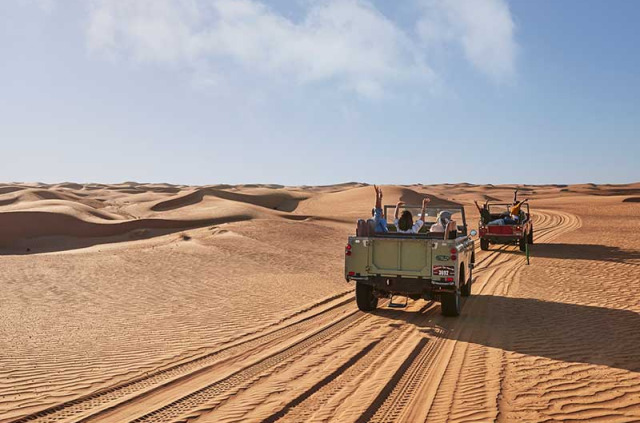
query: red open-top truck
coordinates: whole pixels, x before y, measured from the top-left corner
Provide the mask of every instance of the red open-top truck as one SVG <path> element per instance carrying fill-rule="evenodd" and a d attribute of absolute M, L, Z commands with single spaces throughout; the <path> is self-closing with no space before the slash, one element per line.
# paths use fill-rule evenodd
<path fill-rule="evenodd" d="M 513 203 L 508 203 L 487 202 L 486 206 L 491 214 L 491 220 L 487 225 L 480 220 L 479 227 L 480 246 L 482 250 L 487 250 L 490 244 L 509 244 L 518 243 L 520 250 L 525 252 L 526 248 L 526 244 L 533 244 L 533 226 L 528 203 L 524 203 L 521 209 L 519 218 L 517 222 L 512 224 L 500 222 L 502 224 L 491 224 L 491 223 L 509 216 L 509 211 Z"/>

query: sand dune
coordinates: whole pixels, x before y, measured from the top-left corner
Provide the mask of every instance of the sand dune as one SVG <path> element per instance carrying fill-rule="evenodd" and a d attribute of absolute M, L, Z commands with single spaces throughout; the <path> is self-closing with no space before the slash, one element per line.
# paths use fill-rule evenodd
<path fill-rule="evenodd" d="M 344 241 L 354 230 L 355 219 L 368 216 L 373 205 L 373 188 L 360 182 L 318 187 L 286 187 L 266 184 L 189 186 L 127 182 L 118 185 L 66 183 L 55 184 L 21 183 L 0 185 L 0 352 L 0 422 L 161 422 L 184 421 L 213 422 L 338 421 L 342 422 L 549 421 L 640 421 L 640 258 L 638 184 L 519 186 L 521 194 L 530 198 L 535 228 L 531 265 L 512 245 L 476 252 L 473 291 L 458 319 L 442 317 L 437 303 L 410 301 L 406 309 L 381 308 L 374 313 L 361 313 L 354 304 L 352 286 L 342 279 Z M 428 195 L 434 204 L 463 203 L 472 229 L 478 217 L 473 200 L 511 201 L 514 186 L 460 184 L 383 186 L 385 205 L 402 200 L 417 204 Z"/>

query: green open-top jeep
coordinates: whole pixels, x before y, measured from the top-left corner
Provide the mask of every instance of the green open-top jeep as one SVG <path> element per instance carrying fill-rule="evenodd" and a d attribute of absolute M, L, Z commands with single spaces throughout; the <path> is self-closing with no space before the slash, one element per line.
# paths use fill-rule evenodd
<path fill-rule="evenodd" d="M 345 279 L 356 282 L 356 299 L 358 307 L 364 311 L 373 311 L 377 306 L 379 298 L 392 298 L 399 295 L 408 298 L 441 301 L 443 315 L 456 316 L 461 312 L 461 296 L 469 296 L 471 292 L 472 274 L 475 259 L 473 235 L 476 231 L 468 233 L 464 210 L 462 206 L 447 207 L 426 207 L 425 222 L 419 233 L 411 234 L 399 233 L 392 222 L 387 222 L 388 232 L 376 232 L 373 221 L 369 220 L 366 226 L 358 225 L 356 236 L 349 236 L 345 251 Z M 441 210 L 451 212 L 451 221 L 445 232 L 430 232 L 431 225 L 436 223 L 436 217 Z M 421 210 L 420 206 L 403 206 L 419 219 Z M 385 218 L 395 206 L 384 206 Z"/>

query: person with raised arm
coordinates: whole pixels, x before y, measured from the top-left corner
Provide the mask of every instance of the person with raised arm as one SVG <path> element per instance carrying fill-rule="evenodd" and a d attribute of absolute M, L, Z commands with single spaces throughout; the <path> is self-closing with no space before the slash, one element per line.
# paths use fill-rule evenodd
<path fill-rule="evenodd" d="M 474 203 L 478 210 L 481 218 L 482 223 L 486 225 L 487 224 L 492 220 L 491 214 L 488 209 L 487 203 L 486 201 L 482 207 L 481 208 L 476 200 L 474 200 Z"/>
<path fill-rule="evenodd" d="M 408 210 L 404 210 L 399 218 L 399 208 L 406 204 L 401 201 L 397 203 L 394 214 L 394 222 L 398 233 L 417 234 L 425 223 L 426 211 L 426 205 L 430 202 L 430 198 L 424 198 L 422 202 L 421 217 L 414 223 L 412 213 Z"/>
<path fill-rule="evenodd" d="M 382 197 L 383 199 L 382 189 L 376 185 L 374 185 L 376 196 L 375 206 L 372 210 L 372 214 L 375 226 L 375 232 L 386 233 L 388 232 L 387 222 L 382 209 Z"/>

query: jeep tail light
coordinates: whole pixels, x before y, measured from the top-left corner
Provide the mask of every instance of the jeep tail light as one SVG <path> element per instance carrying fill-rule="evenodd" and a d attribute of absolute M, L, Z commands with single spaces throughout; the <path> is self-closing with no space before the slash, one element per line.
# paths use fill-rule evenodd
<path fill-rule="evenodd" d="M 345 248 L 345 255 L 347 256 L 349 256 L 353 253 L 351 252 L 352 246 L 349 244 L 347 244 Z"/>
<path fill-rule="evenodd" d="M 353 247 L 349 244 L 347 244 L 345 248 L 347 249 L 345 250 L 351 250 L 352 248 Z"/>
<path fill-rule="evenodd" d="M 354 271 L 350 271 L 349 273 L 348 271 L 348 276 L 354 276 L 355 274 L 355 272 Z"/>
<path fill-rule="evenodd" d="M 451 254 L 457 254 L 457 250 L 454 248 L 453 247 L 450 251 Z"/>
<path fill-rule="evenodd" d="M 446 282 L 452 282 L 455 280 L 451 277 L 447 277 L 449 278 L 446 278 Z"/>
<path fill-rule="evenodd" d="M 457 260 L 457 256 L 455 255 L 451 255 L 450 259 L 453 261 Z"/>

